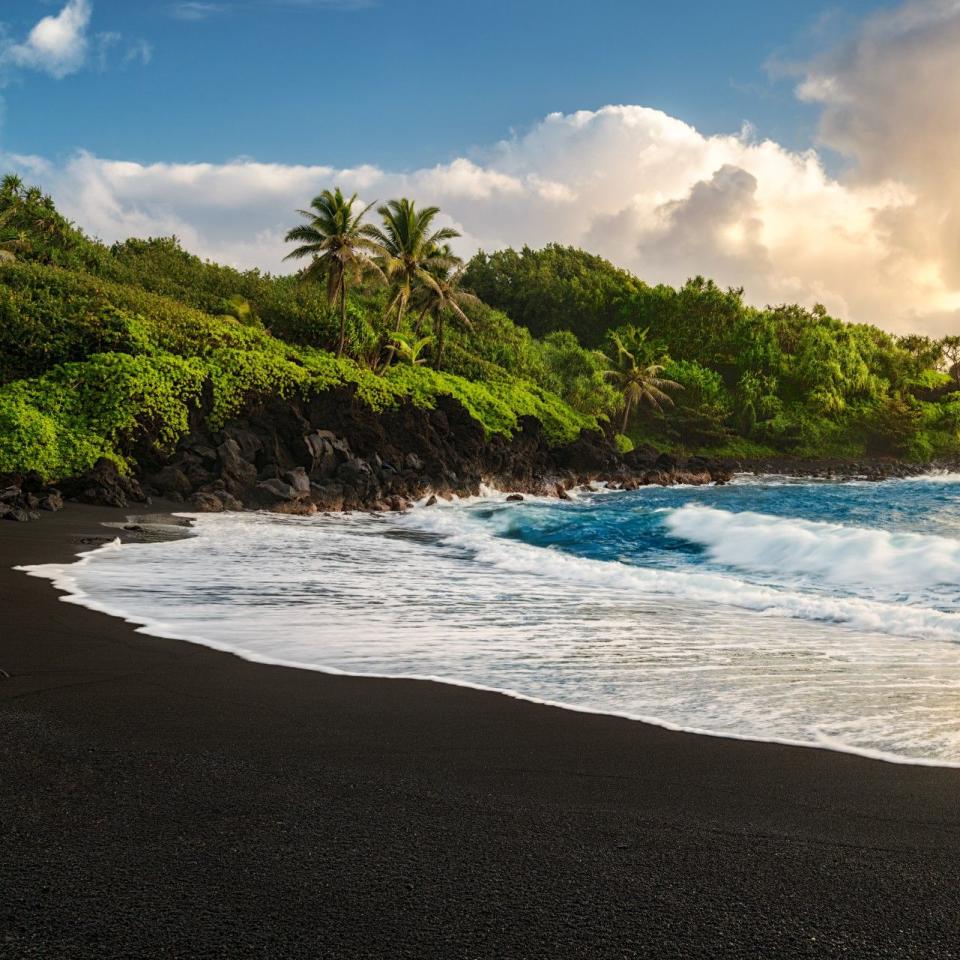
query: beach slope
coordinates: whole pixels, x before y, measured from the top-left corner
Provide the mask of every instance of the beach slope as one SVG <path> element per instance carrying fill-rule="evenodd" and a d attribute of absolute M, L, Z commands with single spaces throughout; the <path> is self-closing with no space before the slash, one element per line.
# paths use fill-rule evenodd
<path fill-rule="evenodd" d="M 201 646 L 145 636 L 119 620 L 59 601 L 49 582 L 12 570 L 13 565 L 61 561 L 108 535 L 101 522 L 125 517 L 119 510 L 74 506 L 41 522 L 0 527 L 0 671 L 0 761 L 0 957 L 351 957 L 960 957 L 960 770 L 887 764 L 843 754 L 674 733 L 632 721 L 575 713 L 472 690 L 419 681 L 357 679 L 255 664 Z"/>

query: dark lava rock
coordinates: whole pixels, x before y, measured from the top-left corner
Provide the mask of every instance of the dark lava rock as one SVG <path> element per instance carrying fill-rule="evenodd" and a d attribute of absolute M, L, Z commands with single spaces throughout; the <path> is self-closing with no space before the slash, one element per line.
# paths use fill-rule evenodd
<path fill-rule="evenodd" d="M 310 493 L 311 487 L 310 480 L 304 468 L 298 467 L 283 474 L 283 479 L 300 495 L 306 496 Z"/>
<path fill-rule="evenodd" d="M 274 500 L 287 501 L 296 501 L 302 497 L 302 493 L 288 483 L 278 479 L 269 479 L 261 482 L 257 484 L 257 490 Z"/>
<path fill-rule="evenodd" d="M 191 506 L 197 510 L 203 512 L 217 513 L 224 511 L 224 505 L 221 499 L 217 495 L 207 492 L 196 492 L 190 499 Z"/>
<path fill-rule="evenodd" d="M 244 506 L 241 501 L 225 490 L 216 493 L 216 495 L 221 502 L 225 511 L 230 511 L 235 512 L 244 510 Z"/>
<path fill-rule="evenodd" d="M 185 498 L 191 494 L 193 486 L 185 473 L 176 466 L 168 465 L 152 476 L 148 478 L 150 485 L 158 490 L 164 495 L 176 493 Z"/>
<path fill-rule="evenodd" d="M 438 501 L 437 495 L 432 494 L 426 502 L 424 506 L 430 507 L 436 505 Z M 511 499 L 509 496 L 507 499 Z"/>
<path fill-rule="evenodd" d="M 68 497 L 85 503 L 121 507 L 126 507 L 131 502 L 149 502 L 137 480 L 120 474 L 115 463 L 107 458 L 100 458 L 91 470 L 81 476 L 63 484 L 63 492 Z"/>
<path fill-rule="evenodd" d="M 40 513 L 22 508 L 12 508 L 5 514 L 5 519 L 20 522 L 28 522 L 40 518 Z"/>
<path fill-rule="evenodd" d="M 59 492 L 55 490 L 51 490 L 46 496 L 40 498 L 39 503 L 39 509 L 51 512 L 56 512 L 62 509 L 64 505 L 63 498 Z"/>
<path fill-rule="evenodd" d="M 525 499 L 523 495 L 518 493 L 514 493 L 506 496 L 506 502 L 519 502 Z M 434 496 L 434 503 L 436 499 Z"/>
<path fill-rule="evenodd" d="M 264 446 L 259 437 L 249 429 L 238 425 L 229 425 L 224 427 L 222 432 L 227 439 L 235 444 L 240 455 L 244 460 L 253 461 Z"/>
<path fill-rule="evenodd" d="M 563 485 L 558 483 L 555 488 L 556 495 L 560 500 L 564 501 L 568 501 L 572 500 Z"/>
<path fill-rule="evenodd" d="M 238 443 L 232 438 L 228 437 L 217 449 L 221 467 L 221 475 L 229 488 L 242 488 L 252 485 L 257 480 L 257 471 L 255 466 L 242 456 L 241 449 Z"/>

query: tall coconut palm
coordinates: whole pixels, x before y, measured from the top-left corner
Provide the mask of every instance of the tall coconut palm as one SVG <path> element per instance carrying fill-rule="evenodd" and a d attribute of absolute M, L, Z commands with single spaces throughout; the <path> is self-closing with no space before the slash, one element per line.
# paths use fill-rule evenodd
<path fill-rule="evenodd" d="M 395 315 L 395 329 L 400 333 L 405 314 L 415 290 L 420 286 L 437 287 L 435 273 L 454 263 L 445 241 L 459 237 L 459 232 L 452 228 L 432 229 L 434 221 L 440 210 L 434 206 L 417 209 L 413 201 L 404 198 L 390 201 L 377 209 L 382 221 L 382 226 L 368 225 L 363 232 L 378 248 L 381 268 L 393 285 L 392 295 L 387 308 L 387 317 Z M 395 351 L 390 347 L 384 366 L 389 366 Z"/>
<path fill-rule="evenodd" d="M 373 202 L 358 212 L 354 210 L 357 200 L 356 193 L 347 200 L 339 187 L 333 191 L 325 190 L 311 201 L 311 209 L 298 211 L 308 222 L 290 230 L 285 237 L 285 241 L 301 243 L 284 259 L 299 259 L 310 257 L 311 261 L 302 274 L 305 279 L 325 278 L 328 303 L 332 306 L 339 300 L 340 324 L 337 357 L 341 357 L 345 349 L 346 333 L 346 301 L 348 284 L 369 270 L 381 273 L 371 257 L 380 251 L 375 242 L 368 237 L 362 222 Z"/>
<path fill-rule="evenodd" d="M 626 433 L 630 415 L 634 407 L 647 406 L 660 411 L 664 405 L 673 406 L 673 400 L 666 391 L 683 389 L 681 385 L 671 380 L 659 377 L 664 368 L 661 364 L 653 363 L 648 364 L 630 352 L 617 334 L 612 334 L 611 339 L 617 350 L 616 359 L 606 358 L 611 365 L 604 375 L 622 392 L 624 399 L 624 412 L 620 433 Z"/>
<path fill-rule="evenodd" d="M 432 283 L 424 283 L 414 292 L 413 303 L 421 310 L 414 333 L 419 333 L 420 325 L 426 316 L 430 317 L 436 339 L 436 348 L 434 352 L 434 368 L 441 370 L 445 340 L 445 326 L 447 319 L 454 319 L 472 330 L 472 322 L 463 308 L 480 303 L 476 296 L 461 289 L 460 285 L 464 272 L 462 261 L 453 255 L 449 247 L 441 248 L 442 259 L 429 270 Z"/>

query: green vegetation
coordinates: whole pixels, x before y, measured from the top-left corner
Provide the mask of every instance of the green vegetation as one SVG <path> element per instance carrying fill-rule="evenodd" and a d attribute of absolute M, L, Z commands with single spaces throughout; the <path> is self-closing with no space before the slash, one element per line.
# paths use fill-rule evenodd
<path fill-rule="evenodd" d="M 380 205 L 375 216 L 336 189 L 316 196 L 286 239 L 297 244 L 289 256 L 306 264 L 297 276 L 276 276 L 209 263 L 183 250 L 175 238 L 133 239 L 107 247 L 68 223 L 41 192 L 9 176 L 0 183 L 0 472 L 34 470 L 50 481 L 81 473 L 104 455 L 128 470 L 147 448 L 171 448 L 199 415 L 218 425 L 257 402 L 343 388 L 345 400 L 379 411 L 407 402 L 431 409 L 442 396 L 454 397 L 491 435 L 513 433 L 522 417 L 537 417 L 555 444 L 573 439 L 581 429 L 603 426 L 624 453 L 639 443 L 676 451 L 711 451 L 732 456 L 888 454 L 923 459 L 960 451 L 960 338 L 893 337 L 871 326 L 845 324 L 818 307 L 749 307 L 738 292 L 697 277 L 679 289 L 650 285 L 590 254 L 557 246 L 477 255 L 465 267 L 448 245 L 457 232 L 438 224 L 440 211 L 401 199 Z"/>
<path fill-rule="evenodd" d="M 374 263 L 354 269 L 362 254 L 345 255 L 342 237 L 326 264 L 322 245 L 300 278 L 274 277 L 205 263 L 181 250 L 175 240 L 128 241 L 109 248 L 87 238 L 57 215 L 48 202 L 9 177 L 0 188 L 0 213 L 5 223 L 28 224 L 17 258 L 5 258 L 0 268 L 0 472 L 34 470 L 50 481 L 83 472 L 104 455 L 126 470 L 144 445 L 167 450 L 187 431 L 191 416 L 201 409 L 215 426 L 240 412 L 250 403 L 344 387 L 375 412 L 409 401 L 430 409 L 441 395 L 455 397 L 489 434 L 513 432 L 522 416 L 538 417 L 552 442 L 563 443 L 597 422 L 593 416 L 573 408 L 535 382 L 475 353 L 460 339 L 450 371 L 425 368 L 422 355 L 434 343 L 434 332 L 414 339 L 388 330 L 403 323 L 396 315 L 396 292 L 379 283 Z M 437 273 L 417 323 L 441 334 L 448 309 L 455 319 L 468 296 L 443 285 L 452 281 L 446 252 L 427 265 Z M 30 230 L 35 205 L 48 212 L 55 229 L 45 234 Z M 487 308 L 480 312 L 524 343 L 530 338 Z M 338 217 L 353 202 L 331 193 L 323 196 Z M 411 283 L 410 302 L 421 303 L 421 284 Z M 370 280 L 374 282 L 352 294 L 348 282 Z M 463 377 L 459 368 L 481 369 L 483 376 Z M 299 230 L 293 239 L 314 242 Z M 464 330 L 475 325 L 463 314 Z M 327 274 L 339 272 L 331 286 Z"/>
<path fill-rule="evenodd" d="M 723 289 L 699 276 L 680 287 L 650 286 L 594 256 L 570 248 L 552 247 L 476 255 L 467 266 L 464 282 L 491 306 L 503 309 L 547 341 L 559 331 L 574 331 L 582 344 L 606 347 L 616 371 L 624 357 L 616 343 L 625 344 L 637 370 L 660 366 L 657 376 L 678 383 L 682 390 L 666 390 L 672 404 L 636 408 L 626 431 L 635 443 L 743 457 L 776 455 L 839 456 L 889 455 L 920 460 L 960 452 L 957 413 L 960 395 L 960 337 L 931 338 L 915 335 L 897 338 L 869 325 L 844 323 L 816 305 L 811 311 L 791 304 L 758 309 L 743 303 L 743 290 Z"/>

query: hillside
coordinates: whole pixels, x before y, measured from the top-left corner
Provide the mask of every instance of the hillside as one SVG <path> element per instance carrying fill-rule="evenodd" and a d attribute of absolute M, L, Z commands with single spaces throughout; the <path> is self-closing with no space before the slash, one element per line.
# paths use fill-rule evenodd
<path fill-rule="evenodd" d="M 0 191 L 0 474 L 33 474 L 40 483 L 72 481 L 106 460 L 128 481 L 143 480 L 156 492 L 209 493 L 217 483 L 232 499 L 259 501 L 249 490 L 274 480 L 309 491 L 317 450 L 304 454 L 305 437 L 338 429 L 350 452 L 341 451 L 337 469 L 361 451 L 366 463 L 387 460 L 369 494 L 345 495 L 346 504 L 410 497 L 429 489 L 472 490 L 483 476 L 504 475 L 533 489 L 537 477 L 567 478 L 623 470 L 616 452 L 638 447 L 632 463 L 650 470 L 659 452 L 747 457 L 835 457 L 892 456 L 922 461 L 960 450 L 960 401 L 948 341 L 902 338 L 789 305 L 758 310 L 744 304 L 741 291 L 723 291 L 699 277 L 679 289 L 650 286 L 590 254 L 558 247 L 477 255 L 462 273 L 448 246 L 426 244 L 425 266 L 405 292 L 384 244 L 348 288 L 332 289 L 311 261 L 300 275 L 276 276 L 207 263 L 183 250 L 176 239 L 131 240 L 107 247 L 68 223 L 41 192 L 7 176 Z M 223 487 L 222 469 L 202 462 L 230 438 L 229 431 L 247 431 L 246 486 Z M 155 477 L 173 463 L 190 480 L 165 488 Z M 334 476 L 332 490 L 310 493 L 316 503 L 345 502 Z M 399 200 L 394 211 L 421 218 L 431 213 Z"/>

